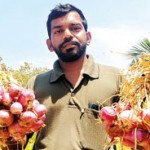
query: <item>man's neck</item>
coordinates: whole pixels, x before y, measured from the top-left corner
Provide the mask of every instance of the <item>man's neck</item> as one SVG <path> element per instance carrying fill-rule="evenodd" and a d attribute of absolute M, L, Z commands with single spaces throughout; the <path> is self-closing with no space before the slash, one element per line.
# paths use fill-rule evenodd
<path fill-rule="evenodd" d="M 71 62 L 64 62 L 60 60 L 59 61 L 62 68 L 64 72 L 68 71 L 66 72 L 70 71 L 68 72 L 73 71 L 81 70 L 83 67 L 87 59 L 87 58 L 84 54 L 81 58 L 75 61 Z"/>
<path fill-rule="evenodd" d="M 73 86 L 74 87 L 78 85 L 82 79 L 82 72 L 84 71 L 84 67 L 86 63 L 87 59 L 86 55 L 83 56 L 79 59 L 77 61 L 71 62 L 67 63 L 69 62 L 63 62 L 60 60 L 59 59 L 60 63 L 60 64 L 65 74 L 66 78 Z"/>

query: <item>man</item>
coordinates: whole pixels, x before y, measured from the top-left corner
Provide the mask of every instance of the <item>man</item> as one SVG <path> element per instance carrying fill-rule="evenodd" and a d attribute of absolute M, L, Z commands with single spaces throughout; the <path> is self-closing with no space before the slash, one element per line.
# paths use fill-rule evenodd
<path fill-rule="evenodd" d="M 38 134 L 34 149 L 37 150 L 103 150 L 107 146 L 105 145 L 106 139 L 105 132 L 103 123 L 100 123 L 98 111 L 100 108 L 100 104 L 105 105 L 110 105 L 111 101 L 109 100 L 103 103 L 107 98 L 111 96 L 116 92 L 117 92 L 119 83 L 118 70 L 112 67 L 96 64 L 91 56 L 86 54 L 86 47 L 91 43 L 91 34 L 88 30 L 87 22 L 81 10 L 72 5 L 68 4 L 62 5 L 60 4 L 54 8 L 48 16 L 47 27 L 49 37 L 46 42 L 49 50 L 56 53 L 59 59 L 54 64 L 54 68 L 48 72 L 38 75 L 30 80 L 27 87 L 34 90 L 37 99 L 47 107 L 47 117 L 45 123 L 46 125 Z"/>

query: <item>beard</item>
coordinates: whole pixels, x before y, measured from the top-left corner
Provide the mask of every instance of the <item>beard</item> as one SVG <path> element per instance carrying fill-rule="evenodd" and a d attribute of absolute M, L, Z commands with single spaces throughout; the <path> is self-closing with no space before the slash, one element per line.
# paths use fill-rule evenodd
<path fill-rule="evenodd" d="M 84 43 L 83 45 L 81 45 L 77 42 L 73 42 L 73 44 L 77 46 L 77 49 L 75 50 L 71 48 L 66 50 L 66 52 L 64 52 L 61 50 L 64 44 L 70 41 L 64 41 L 63 43 L 59 45 L 59 48 L 55 48 L 53 45 L 53 48 L 55 52 L 59 58 L 60 59 L 64 62 L 73 62 L 77 60 L 83 56 L 85 54 L 86 50 L 86 45 L 88 44 Z"/>

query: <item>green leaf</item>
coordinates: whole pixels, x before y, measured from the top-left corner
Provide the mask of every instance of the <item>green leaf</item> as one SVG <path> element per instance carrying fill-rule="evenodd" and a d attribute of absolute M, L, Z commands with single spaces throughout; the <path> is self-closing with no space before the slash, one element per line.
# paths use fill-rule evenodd
<path fill-rule="evenodd" d="M 31 138 L 29 138 L 28 142 L 24 150 L 33 150 L 34 145 L 37 137 L 37 133 L 39 132 L 34 132 L 34 133 Z"/>

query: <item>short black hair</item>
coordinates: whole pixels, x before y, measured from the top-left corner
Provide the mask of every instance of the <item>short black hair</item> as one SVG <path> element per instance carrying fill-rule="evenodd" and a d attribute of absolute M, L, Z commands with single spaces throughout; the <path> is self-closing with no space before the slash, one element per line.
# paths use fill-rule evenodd
<path fill-rule="evenodd" d="M 61 17 L 67 14 L 68 12 L 75 11 L 79 14 L 82 20 L 82 21 L 85 31 L 87 31 L 88 26 L 86 18 L 84 16 L 82 11 L 76 7 L 68 3 L 66 4 L 61 4 L 57 5 L 54 9 L 53 8 L 48 16 L 47 25 L 47 29 L 49 38 L 51 38 L 51 24 L 52 20 L 56 19 L 57 18 Z"/>

